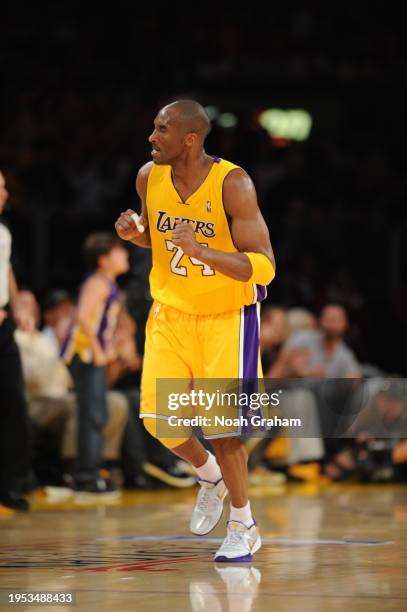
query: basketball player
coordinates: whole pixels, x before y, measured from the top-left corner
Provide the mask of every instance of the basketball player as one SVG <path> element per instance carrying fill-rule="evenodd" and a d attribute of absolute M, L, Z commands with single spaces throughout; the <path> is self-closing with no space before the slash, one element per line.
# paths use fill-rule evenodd
<path fill-rule="evenodd" d="M 118 236 L 139 246 L 152 248 L 151 291 L 154 301 L 147 324 L 140 414 L 147 429 L 176 454 L 194 465 L 201 487 L 189 526 L 194 534 L 205 535 L 215 527 L 222 515 L 224 497 L 229 491 L 231 508 L 226 537 L 215 557 L 215 561 L 234 562 L 249 561 L 261 545 L 260 535 L 252 515 L 248 496 L 247 453 L 237 431 L 207 435 L 215 451 L 216 458 L 189 432 L 183 437 L 161 437 L 158 431 L 165 418 L 162 406 L 156 400 L 156 379 L 228 378 L 257 378 L 260 374 L 258 304 L 266 295 L 266 287 L 275 275 L 275 262 L 267 228 L 258 207 L 255 187 L 246 172 L 230 162 L 208 155 L 204 149 L 204 141 L 211 125 L 203 107 L 195 101 L 181 100 L 165 106 L 157 115 L 149 141 L 152 146 L 152 161 L 142 167 L 137 175 L 136 188 L 141 201 L 142 213 L 136 224 L 132 209 L 122 213 L 116 223 Z"/>

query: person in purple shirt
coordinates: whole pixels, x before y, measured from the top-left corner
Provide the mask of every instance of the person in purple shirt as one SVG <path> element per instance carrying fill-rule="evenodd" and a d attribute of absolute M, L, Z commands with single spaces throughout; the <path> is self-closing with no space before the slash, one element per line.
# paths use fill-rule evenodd
<path fill-rule="evenodd" d="M 128 271 L 128 252 L 121 242 L 114 234 L 103 233 L 89 235 L 84 246 L 84 255 L 90 273 L 81 287 L 76 317 L 62 348 L 62 356 L 69 368 L 73 379 L 79 407 L 78 432 L 78 457 L 74 477 L 74 488 L 81 497 L 106 495 L 112 497 L 118 494 L 113 484 L 99 476 L 99 470 L 102 466 L 103 450 L 103 439 L 102 432 L 107 420 L 107 394 L 106 366 L 114 357 L 110 341 L 116 325 L 120 308 L 119 299 L 119 291 L 115 281 L 118 276 Z"/>

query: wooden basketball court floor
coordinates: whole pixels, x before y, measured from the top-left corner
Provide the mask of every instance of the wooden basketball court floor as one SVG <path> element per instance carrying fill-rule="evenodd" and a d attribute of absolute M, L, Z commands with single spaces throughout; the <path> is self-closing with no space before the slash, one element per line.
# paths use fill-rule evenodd
<path fill-rule="evenodd" d="M 204 612 L 248 612 L 269 609 L 281 611 L 407 610 L 407 487 L 402 485 L 325 485 L 305 484 L 251 489 L 252 506 L 264 540 L 263 548 L 256 554 L 252 564 L 236 566 L 213 563 L 212 557 L 224 534 L 224 520 L 209 537 L 198 538 L 189 533 L 188 524 L 196 490 L 125 493 L 120 500 L 96 506 L 69 501 L 52 503 L 38 492 L 32 497 L 33 509 L 31 513 L 0 517 L 0 610 L 18 608 L 5 602 L 9 591 L 30 592 L 76 592 L 76 604 L 72 607 L 43 605 L 42 609 L 83 611 L 160 610 Z M 27 606 L 18 609 L 39 610 L 39 605 Z"/>

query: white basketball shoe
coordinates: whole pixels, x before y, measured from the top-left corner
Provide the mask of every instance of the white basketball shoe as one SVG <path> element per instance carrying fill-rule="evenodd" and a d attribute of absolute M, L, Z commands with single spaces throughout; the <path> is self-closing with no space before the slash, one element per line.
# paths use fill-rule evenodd
<path fill-rule="evenodd" d="M 190 525 L 190 529 L 193 534 L 202 536 L 208 534 L 218 523 L 222 515 L 223 509 L 223 502 L 227 492 L 226 486 L 222 478 L 215 483 L 200 479 L 198 481 L 201 487 L 198 495 L 196 504 L 191 517 Z"/>
<path fill-rule="evenodd" d="M 230 520 L 227 524 L 227 535 L 221 546 L 214 557 L 215 562 L 234 562 L 239 563 L 252 561 L 253 555 L 261 546 L 261 539 L 259 531 L 255 522 L 248 528 L 245 524 L 239 521 Z"/>

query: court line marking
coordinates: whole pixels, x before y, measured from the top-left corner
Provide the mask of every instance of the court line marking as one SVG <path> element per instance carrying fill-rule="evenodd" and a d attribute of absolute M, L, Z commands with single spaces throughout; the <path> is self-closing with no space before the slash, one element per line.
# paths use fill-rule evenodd
<path fill-rule="evenodd" d="M 172 565 L 189 561 L 209 561 L 213 560 L 213 556 L 195 556 L 193 557 L 182 557 L 174 559 L 170 558 L 157 560 L 141 560 L 130 563 L 117 563 L 113 565 L 105 565 L 89 567 L 83 567 L 72 571 L 85 572 L 108 572 L 112 570 L 117 571 L 135 571 L 160 572 L 177 571 L 176 569 L 168 568 L 162 568 L 161 565 Z"/>

